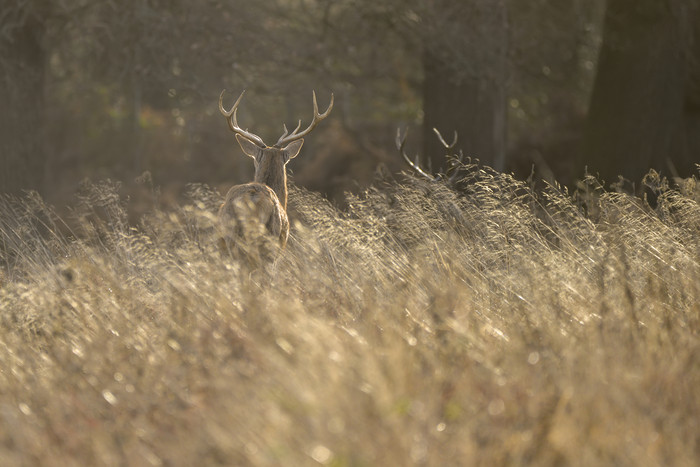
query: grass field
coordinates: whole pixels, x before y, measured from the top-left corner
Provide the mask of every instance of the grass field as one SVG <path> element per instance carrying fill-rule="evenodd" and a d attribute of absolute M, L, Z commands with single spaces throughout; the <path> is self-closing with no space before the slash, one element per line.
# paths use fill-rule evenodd
<path fill-rule="evenodd" d="M 697 465 L 700 449 L 700 186 L 693 178 L 673 190 L 652 176 L 648 181 L 658 195 L 655 208 L 628 194 L 601 191 L 591 178 L 573 195 L 551 186 L 537 193 L 506 175 L 468 167 L 459 193 L 442 184 L 409 179 L 378 182 L 373 190 L 350 198 L 342 213 L 318 195 L 293 187 L 290 192 L 292 231 L 288 248 L 274 263 L 254 270 L 216 251 L 210 230 L 221 195 L 202 186 L 192 186 L 187 204 L 170 212 L 154 210 L 137 227 L 126 224 L 128 204 L 118 198 L 115 183 L 86 184 L 70 215 L 61 220 L 36 196 L 0 200 L 0 465 L 329 465 L 333 466 L 580 465 Z"/>

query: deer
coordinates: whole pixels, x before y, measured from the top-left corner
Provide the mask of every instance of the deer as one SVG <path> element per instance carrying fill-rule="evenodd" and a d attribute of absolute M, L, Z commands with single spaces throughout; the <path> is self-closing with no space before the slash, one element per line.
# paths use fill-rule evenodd
<path fill-rule="evenodd" d="M 285 249 L 289 234 L 289 220 L 287 214 L 287 203 L 288 199 L 286 165 L 299 154 L 306 136 L 323 120 L 331 113 L 335 97 L 331 94 L 330 104 L 324 113 L 319 112 L 315 90 L 313 93 L 313 107 L 314 113 L 312 121 L 306 129 L 300 131 L 302 120 L 290 134 L 285 123 L 283 127 L 284 131 L 275 144 L 268 146 L 261 137 L 247 130 L 242 129 L 237 120 L 237 111 L 245 90 L 240 95 L 229 111 L 223 107 L 225 88 L 219 97 L 219 110 L 226 119 L 230 129 L 234 134 L 243 153 L 253 159 L 255 171 L 254 181 L 234 186 L 229 189 L 218 212 L 218 220 L 223 232 L 222 244 L 229 252 L 233 248 L 240 247 L 244 249 L 266 237 L 277 242 L 280 249 Z"/>

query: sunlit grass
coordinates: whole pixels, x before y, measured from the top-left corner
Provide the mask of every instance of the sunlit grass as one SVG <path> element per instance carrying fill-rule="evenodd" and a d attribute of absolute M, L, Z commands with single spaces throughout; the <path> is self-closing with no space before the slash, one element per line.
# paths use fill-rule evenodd
<path fill-rule="evenodd" d="M 535 195 L 528 185 L 496 172 L 468 167 L 459 193 L 442 184 L 411 180 L 383 182 L 361 196 L 351 196 L 343 213 L 314 193 L 294 188 L 290 193 L 292 232 L 287 250 L 272 264 L 255 271 L 220 253 L 211 237 L 219 194 L 201 186 L 192 188 L 189 202 L 176 212 L 152 212 L 138 227 L 127 224 L 126 206 L 112 182 L 86 186 L 70 217 L 63 222 L 37 196 L 0 200 L 0 463 L 4 465 L 316 465 L 694 465 L 700 455 L 700 187 L 691 179 L 675 190 L 650 177 L 659 198 L 655 209 L 631 194 L 602 192 L 590 178 L 574 197 L 551 186 Z"/>

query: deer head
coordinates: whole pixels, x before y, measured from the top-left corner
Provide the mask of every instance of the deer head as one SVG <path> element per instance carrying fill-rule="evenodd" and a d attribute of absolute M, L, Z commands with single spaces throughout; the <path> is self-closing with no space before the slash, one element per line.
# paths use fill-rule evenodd
<path fill-rule="evenodd" d="M 255 182 L 262 183 L 273 189 L 277 195 L 281 204 L 286 209 L 287 200 L 286 177 L 286 164 L 292 159 L 298 155 L 303 144 L 303 138 L 307 135 L 324 119 L 328 116 L 333 107 L 335 95 L 331 94 L 331 102 L 325 112 L 319 113 L 316 95 L 313 90 L 313 101 L 314 113 L 312 121 L 306 129 L 299 131 L 302 123 L 300 119 L 296 129 L 290 133 L 284 123 L 283 127 L 284 132 L 273 146 L 268 146 L 261 137 L 247 130 L 243 130 L 237 122 L 237 110 L 245 91 L 243 91 L 230 110 L 226 110 L 223 106 L 223 98 L 226 90 L 222 90 L 219 101 L 219 110 L 226 117 L 230 130 L 236 134 L 236 138 L 243 152 L 254 160 L 255 172 Z"/>

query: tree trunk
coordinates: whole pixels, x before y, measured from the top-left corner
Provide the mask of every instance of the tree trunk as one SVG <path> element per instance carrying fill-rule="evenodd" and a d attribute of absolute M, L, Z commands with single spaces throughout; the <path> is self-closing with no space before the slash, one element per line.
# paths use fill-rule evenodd
<path fill-rule="evenodd" d="M 465 3 L 461 11 L 451 11 L 447 18 L 442 18 L 443 23 L 438 25 L 437 35 L 459 41 L 456 46 L 465 45 L 457 57 L 446 52 L 456 44 L 440 44 L 426 47 L 423 58 L 424 78 L 423 88 L 424 112 L 423 135 L 423 152 L 435 172 L 446 168 L 445 149 L 433 132 L 433 128 L 437 129 L 448 143 L 452 141 L 454 132 L 458 132 L 458 142 L 454 150 L 462 150 L 465 156 L 476 158 L 498 170 L 503 170 L 505 163 L 506 142 L 507 24 L 507 9 L 504 1 Z M 434 2 L 434 8 L 446 7 L 440 2 Z M 482 17 L 482 22 L 475 24 L 475 17 Z"/>
<path fill-rule="evenodd" d="M 604 37 L 586 125 L 582 164 L 587 164 L 591 173 L 598 173 L 607 182 L 615 182 L 620 175 L 639 186 L 640 179 L 651 168 L 670 174 L 676 170 L 687 171 L 684 104 L 692 21 L 688 21 L 685 0 L 609 0 L 604 25 Z"/>
<path fill-rule="evenodd" d="M 686 147 L 683 159 L 676 162 L 679 175 L 687 176 L 689 174 L 699 175 L 700 169 L 694 164 L 700 164 L 700 3 L 696 0 L 694 10 L 691 14 L 693 29 L 692 34 L 693 38 L 688 60 L 690 66 L 685 87 L 684 109 L 685 117 Z"/>
<path fill-rule="evenodd" d="M 19 193 L 24 189 L 42 189 L 46 168 L 46 155 L 44 149 L 43 113 L 44 101 L 43 89 L 45 58 L 45 53 L 42 44 L 44 32 L 44 26 L 40 19 L 31 16 L 17 20 L 18 24 L 9 25 L 5 28 L 10 33 L 0 36 L 0 101 L 3 107 L 0 112 L 0 192 Z M 23 15 L 14 15 L 18 18 Z"/>

